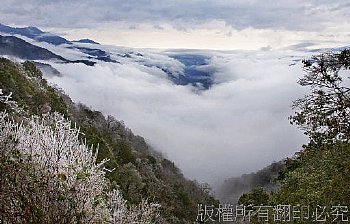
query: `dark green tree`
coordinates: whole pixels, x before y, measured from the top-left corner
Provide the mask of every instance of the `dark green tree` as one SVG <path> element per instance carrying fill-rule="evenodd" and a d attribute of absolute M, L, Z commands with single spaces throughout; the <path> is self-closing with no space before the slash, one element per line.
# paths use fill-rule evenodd
<path fill-rule="evenodd" d="M 304 97 L 295 101 L 293 107 L 296 111 L 294 115 L 290 117 L 291 123 L 297 125 L 302 128 L 312 141 L 317 142 L 332 142 L 337 140 L 346 141 L 350 140 L 350 83 L 349 81 L 350 75 L 349 71 L 350 67 L 350 50 L 346 49 L 340 52 L 333 52 L 325 53 L 315 56 L 308 60 L 303 60 L 303 67 L 306 74 L 297 82 L 302 86 L 307 86 L 311 88 L 311 92 Z"/>
<path fill-rule="evenodd" d="M 239 199 L 238 203 L 244 205 L 254 205 L 256 206 L 261 205 L 266 205 L 269 201 L 269 195 L 267 191 L 266 191 L 262 188 L 256 188 L 251 191 L 251 192 L 243 194 Z"/>
<path fill-rule="evenodd" d="M 302 150 L 296 154 L 295 158 L 286 160 L 286 168 L 280 172 L 279 180 L 281 184 L 280 189 L 270 195 L 270 204 L 294 204 L 308 205 L 312 206 L 321 205 L 329 206 L 348 203 L 350 192 L 349 184 L 350 176 L 350 81 L 350 50 L 346 49 L 340 52 L 334 52 L 324 53 L 303 61 L 305 74 L 299 81 L 299 85 L 311 87 L 310 93 L 303 98 L 294 102 L 295 114 L 290 117 L 291 122 L 300 126 L 310 138 L 310 142 L 304 146 Z"/>

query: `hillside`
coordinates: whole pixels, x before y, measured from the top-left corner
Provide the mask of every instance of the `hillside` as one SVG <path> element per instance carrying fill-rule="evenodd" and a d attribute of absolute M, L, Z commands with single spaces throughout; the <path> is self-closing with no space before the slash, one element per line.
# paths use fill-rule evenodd
<path fill-rule="evenodd" d="M 44 113 L 56 111 L 62 114 L 78 126 L 81 132 L 80 139 L 90 145 L 99 146 L 98 161 L 105 159 L 109 160 L 106 164 L 106 168 L 112 171 L 107 176 L 113 186 L 118 186 L 129 204 L 139 203 L 144 197 L 161 204 L 161 223 L 192 223 L 196 219 L 198 203 L 209 204 L 218 204 L 215 200 L 201 189 L 198 183 L 186 179 L 176 165 L 152 149 L 141 136 L 136 136 L 121 122 L 110 116 L 105 117 L 101 112 L 93 110 L 83 105 L 72 102 L 68 96 L 54 88 L 49 86 L 43 78 L 40 70 L 31 62 L 26 62 L 19 64 L 1 57 L 0 62 L 0 87 L 4 94 L 12 93 L 12 99 L 25 110 L 25 114 L 21 116 L 38 115 Z M 1 105 L 1 110 L 8 109 L 5 105 Z M 19 115 L 15 115 L 16 119 L 20 119 Z"/>
<path fill-rule="evenodd" d="M 296 153 L 294 157 L 286 160 L 285 167 L 279 172 L 278 179 L 280 187 L 272 191 L 254 190 L 241 196 L 239 202 L 245 205 L 251 204 L 258 205 L 262 204 L 271 206 L 286 205 L 297 206 L 292 208 L 300 212 L 302 205 L 305 210 L 301 212 L 296 218 L 290 217 L 291 221 L 297 221 L 303 223 L 316 222 L 339 223 L 347 223 L 349 219 L 348 207 L 350 200 L 350 189 L 349 185 L 350 175 L 350 127 L 349 110 L 350 106 L 349 83 L 345 80 L 349 79 L 350 59 L 350 49 L 345 49 L 335 52 L 326 52 L 303 61 L 305 74 L 299 81 L 300 85 L 311 88 L 309 94 L 302 98 L 294 101 L 293 107 L 296 111 L 290 118 L 291 123 L 299 126 L 309 138 L 309 143 L 303 146 L 302 150 Z"/>
<path fill-rule="evenodd" d="M 280 179 L 282 184 L 281 188 L 271 196 L 271 201 L 277 203 L 307 204 L 312 206 L 321 205 L 326 206 L 329 210 L 331 206 L 340 205 L 348 206 L 350 199 L 350 190 L 349 186 L 350 174 L 350 130 L 349 107 L 350 109 L 349 92 L 350 88 L 347 79 L 349 79 L 350 59 L 350 49 L 344 49 L 337 52 L 326 52 L 303 61 L 305 74 L 299 81 L 300 85 L 310 88 L 310 93 L 303 98 L 296 100 L 293 105 L 295 111 L 294 115 L 290 117 L 291 123 L 298 125 L 305 133 L 310 138 L 310 142 L 297 154 L 296 158 L 288 161 L 285 169 L 281 172 Z"/>

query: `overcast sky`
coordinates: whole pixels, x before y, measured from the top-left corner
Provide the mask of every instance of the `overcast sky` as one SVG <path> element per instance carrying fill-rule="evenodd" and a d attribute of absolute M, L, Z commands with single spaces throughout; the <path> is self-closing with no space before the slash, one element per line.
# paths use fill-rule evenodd
<path fill-rule="evenodd" d="M 262 47 L 282 48 L 290 45 L 304 43 L 314 43 L 322 47 L 327 46 L 344 45 L 350 36 L 349 14 L 350 6 L 350 1 L 344 0 L 285 0 L 281 1 L 271 0 L 170 0 L 107 0 L 103 1 L 91 0 L 54 0 L 24 0 L 19 2 L 15 0 L 2 0 L 0 10 L 0 22 L 10 25 L 27 26 L 31 25 L 62 34 L 69 38 L 78 38 L 89 37 L 106 44 L 134 47 L 219 49 L 258 49 Z"/>

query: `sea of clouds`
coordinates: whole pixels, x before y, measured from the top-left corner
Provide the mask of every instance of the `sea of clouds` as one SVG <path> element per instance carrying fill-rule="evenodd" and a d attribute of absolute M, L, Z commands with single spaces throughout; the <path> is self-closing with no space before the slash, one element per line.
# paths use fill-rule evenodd
<path fill-rule="evenodd" d="M 155 52 L 143 50 L 142 56 L 131 59 L 122 59 L 121 64 L 99 62 L 93 67 L 82 64 L 50 64 L 62 73 L 62 77 L 54 76 L 47 76 L 50 82 L 62 88 L 74 101 L 81 102 L 125 122 L 135 133 L 145 137 L 148 143 L 178 165 L 187 177 L 212 184 L 214 187 L 226 178 L 258 170 L 271 163 L 293 155 L 307 140 L 300 130 L 289 124 L 288 117 L 293 113 L 291 107 L 292 101 L 302 96 L 306 90 L 298 86 L 297 81 L 303 73 L 299 59 L 306 57 L 303 53 L 288 51 L 281 52 L 263 51 L 247 51 L 225 52 L 202 51 L 194 53 L 209 56 L 208 62 L 199 69 L 210 70 L 213 74 L 214 85 L 208 90 L 198 90 L 190 85 L 184 86 L 176 85 L 169 80 L 167 75 L 160 67 L 167 67 L 175 74 L 181 75 L 185 66 L 180 62 L 168 57 L 169 54 L 188 54 L 180 51 Z"/>

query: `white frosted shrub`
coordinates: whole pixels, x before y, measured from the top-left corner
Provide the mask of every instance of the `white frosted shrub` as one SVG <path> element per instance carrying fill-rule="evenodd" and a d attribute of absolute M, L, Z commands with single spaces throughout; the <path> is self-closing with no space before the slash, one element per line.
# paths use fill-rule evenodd
<path fill-rule="evenodd" d="M 0 219 L 5 223 L 20 223 L 24 222 L 45 223 L 146 223 L 153 223 L 157 216 L 158 204 L 148 203 L 145 199 L 137 206 L 129 207 L 118 190 L 109 191 L 103 165 L 105 161 L 97 163 L 96 158 L 97 153 L 93 154 L 93 148 L 79 141 L 79 130 L 72 127 L 71 123 L 58 113 L 49 114 L 38 117 L 25 118 L 21 124 L 7 120 L 7 112 L 0 112 L 0 172 L 1 176 L 0 193 Z M 5 104 L 8 98 L 3 97 L 0 90 L 0 101 Z"/>

